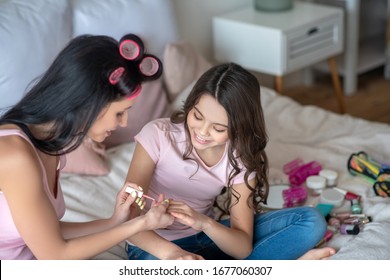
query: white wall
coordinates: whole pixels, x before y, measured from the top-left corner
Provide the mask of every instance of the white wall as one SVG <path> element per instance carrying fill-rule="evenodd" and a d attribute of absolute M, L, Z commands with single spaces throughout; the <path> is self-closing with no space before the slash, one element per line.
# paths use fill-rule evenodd
<path fill-rule="evenodd" d="M 202 55 L 210 61 L 213 61 L 212 30 L 212 16 L 225 13 L 249 5 L 254 6 L 254 0 L 173 0 L 174 6 L 179 28 L 180 39 L 190 42 Z M 294 85 L 301 84 L 303 80 L 303 72 L 295 72 L 284 77 L 284 83 L 286 87 Z M 254 72 L 263 86 L 274 87 L 274 77 L 264 74 Z"/>
<path fill-rule="evenodd" d="M 253 4 L 253 0 L 173 0 L 175 10 L 178 22 L 181 39 L 191 42 L 207 59 L 212 59 L 212 16 L 228 12 L 236 9 L 240 7 L 248 6 Z"/>

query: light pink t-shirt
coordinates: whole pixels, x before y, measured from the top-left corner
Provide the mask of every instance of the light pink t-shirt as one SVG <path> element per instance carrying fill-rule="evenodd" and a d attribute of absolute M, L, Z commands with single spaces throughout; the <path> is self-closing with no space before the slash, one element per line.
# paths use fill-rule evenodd
<path fill-rule="evenodd" d="M 172 124 L 168 118 L 153 121 L 147 124 L 135 138 L 136 141 L 140 143 L 147 152 L 156 165 L 155 171 L 149 188 L 148 195 L 157 198 L 160 193 L 164 194 L 167 198 L 185 202 L 195 210 L 208 216 L 213 217 L 213 204 L 215 199 L 220 193 L 223 187 L 227 186 L 228 176 L 233 167 L 229 164 L 226 147 L 224 154 L 219 162 L 210 168 L 200 159 L 195 150 L 189 155 L 197 161 L 181 159 L 186 147 L 186 136 L 183 124 Z M 161 229 L 155 230 L 158 234 L 168 240 L 174 240 L 192 235 L 199 232 L 178 222 L 175 222 L 166 229 Z M 243 183 L 246 169 L 242 167 L 242 171 L 233 179 L 233 184 Z M 248 179 L 254 179 L 255 173 L 252 173 Z M 144 210 L 149 209 L 148 204 Z"/>
<path fill-rule="evenodd" d="M 0 190 L 0 259 L 4 260 L 11 259 L 35 259 L 34 255 L 26 245 L 15 226 L 4 194 Z M 64 198 L 60 184 L 58 184 L 57 195 L 55 198 L 50 190 L 48 185 L 46 172 L 43 163 L 37 154 L 43 173 L 42 183 L 47 195 L 48 195 L 49 199 L 56 211 L 58 219 L 62 218 L 65 212 L 65 205 Z M 0 137 L 2 136 L 17 135 L 23 138 L 34 147 L 27 136 L 23 132 L 16 129 L 10 129 L 6 130 L 0 130 Z M 66 158 L 61 156 L 59 169 L 62 169 L 65 163 Z"/>

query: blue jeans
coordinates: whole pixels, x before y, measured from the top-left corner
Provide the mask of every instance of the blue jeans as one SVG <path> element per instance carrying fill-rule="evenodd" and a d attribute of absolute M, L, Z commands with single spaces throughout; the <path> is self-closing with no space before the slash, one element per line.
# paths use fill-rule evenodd
<path fill-rule="evenodd" d="M 254 223 L 253 252 L 245 259 L 252 260 L 292 260 L 298 258 L 311 249 L 322 239 L 325 233 L 327 224 L 322 214 L 315 207 L 294 207 L 255 215 Z M 201 255 L 207 260 L 215 260 L 234 259 L 221 251 L 209 237 L 202 232 L 195 235 L 172 241 L 183 249 L 190 252 Z M 140 260 L 154 260 L 158 258 L 134 246 L 127 245 L 126 249 L 129 259 Z M 225 220 L 220 222 L 226 226 L 230 226 L 230 220 Z"/>

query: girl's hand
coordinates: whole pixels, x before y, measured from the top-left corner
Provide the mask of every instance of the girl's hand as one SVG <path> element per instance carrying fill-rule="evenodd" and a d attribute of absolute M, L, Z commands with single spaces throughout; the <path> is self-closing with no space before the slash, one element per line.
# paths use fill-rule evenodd
<path fill-rule="evenodd" d="M 132 211 L 132 208 L 137 207 L 139 206 L 135 204 L 133 204 L 137 197 L 135 192 L 131 194 L 130 194 L 125 191 L 127 186 L 130 186 L 136 189 L 141 189 L 136 184 L 127 182 L 118 193 L 116 198 L 116 202 L 113 215 L 112 215 L 111 219 L 114 223 L 115 225 L 120 224 L 133 218 L 131 214 L 136 212 L 137 211 Z"/>
<path fill-rule="evenodd" d="M 179 201 L 170 200 L 169 206 L 168 209 L 168 213 L 169 213 L 174 217 L 181 223 L 191 227 L 196 230 L 202 231 L 207 227 L 208 223 L 209 217 L 208 217 L 193 210 L 193 209 L 183 202 Z"/>
<path fill-rule="evenodd" d="M 157 202 L 153 203 L 151 209 L 144 215 L 147 219 L 147 229 L 151 230 L 159 228 L 164 228 L 170 225 L 174 222 L 174 217 L 166 212 L 169 205 L 169 200 L 165 200 L 163 195 L 159 195 L 159 198 Z"/>

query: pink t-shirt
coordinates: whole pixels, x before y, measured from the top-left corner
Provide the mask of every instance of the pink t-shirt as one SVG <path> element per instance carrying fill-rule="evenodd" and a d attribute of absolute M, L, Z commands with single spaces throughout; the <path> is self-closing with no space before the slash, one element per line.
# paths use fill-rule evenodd
<path fill-rule="evenodd" d="M 34 255 L 26 245 L 15 226 L 4 194 L 0 190 L 0 259 L 4 260 L 11 259 L 35 259 Z M 59 183 L 58 185 L 57 196 L 54 197 L 49 188 L 47 181 L 47 175 L 43 163 L 37 154 L 43 173 L 42 183 L 48 197 L 56 211 L 58 219 L 62 218 L 65 212 L 65 206 L 64 197 Z M 0 137 L 2 136 L 17 135 L 23 138 L 32 145 L 28 137 L 23 132 L 16 129 L 10 129 L 6 130 L 0 130 Z M 59 169 L 62 169 L 65 163 L 65 157 L 61 156 Z"/>
<path fill-rule="evenodd" d="M 164 194 L 167 198 L 185 202 L 195 210 L 208 216 L 213 217 L 213 204 L 215 199 L 227 184 L 229 174 L 233 167 L 229 164 L 226 147 L 224 154 L 219 162 L 213 166 L 209 167 L 200 159 L 195 150 L 189 155 L 197 161 L 181 159 L 186 147 L 186 136 L 183 124 L 172 124 L 168 118 L 153 121 L 147 124 L 135 138 L 136 141 L 140 143 L 147 152 L 156 165 L 155 171 L 149 188 L 148 195 L 157 198 L 160 193 Z M 174 240 L 192 235 L 199 232 L 189 227 L 177 222 L 175 222 L 166 229 L 161 229 L 155 230 L 158 234 L 168 240 Z M 242 170 L 233 180 L 233 184 L 243 183 L 246 169 L 241 166 Z M 248 179 L 253 179 L 256 173 L 252 173 Z M 148 204 L 144 210 L 149 210 Z"/>

